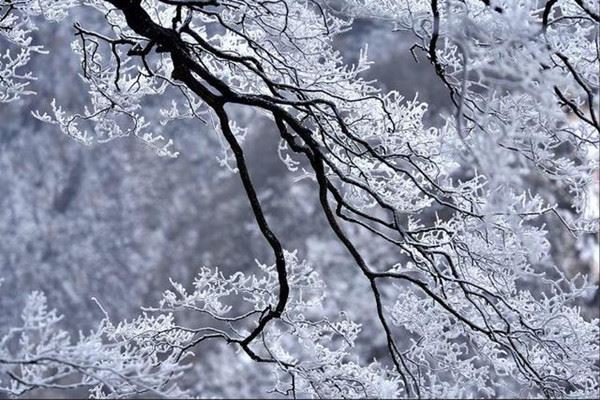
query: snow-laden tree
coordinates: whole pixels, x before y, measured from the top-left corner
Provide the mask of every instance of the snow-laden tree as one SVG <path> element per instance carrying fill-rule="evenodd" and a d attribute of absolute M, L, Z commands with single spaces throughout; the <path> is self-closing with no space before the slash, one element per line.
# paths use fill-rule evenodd
<path fill-rule="evenodd" d="M 163 156 L 175 157 L 183 149 L 155 129 L 185 118 L 214 126 L 224 141 L 220 163 L 239 175 L 260 232 L 272 251 L 271 261 L 258 263 L 255 274 L 244 270 L 227 275 L 214 268 L 202 268 L 191 289 L 176 281 L 157 306 L 147 308 L 139 318 L 113 325 L 107 315 L 95 332 L 75 342 L 53 328 L 57 320 L 38 293 L 31 296 L 20 328 L 10 329 L 0 344 L 0 367 L 3 389 L 13 394 L 44 387 L 90 386 L 93 396 L 125 396 L 145 391 L 179 395 L 175 383 L 186 363 L 224 363 L 218 356 L 202 357 L 202 343 L 215 342 L 241 350 L 236 361 L 252 369 L 247 360 L 266 366 L 273 375 L 271 391 L 288 396 L 353 397 L 436 397 L 497 396 L 596 397 L 598 393 L 598 321 L 584 321 L 574 304 L 592 289 L 584 277 L 567 278 L 559 265 L 552 265 L 544 221 L 559 225 L 573 236 L 597 231 L 597 222 L 583 216 L 596 162 L 588 156 L 589 147 L 598 147 L 598 4 L 584 1 L 533 2 L 358 0 L 331 3 L 312 0 L 58 0 L 1 0 L 0 35 L 11 44 L 0 62 L 0 99 L 5 103 L 33 93 L 35 75 L 26 68 L 32 54 L 46 51 L 33 43 L 30 34 L 43 19 L 66 24 L 73 6 L 105 16 L 105 26 L 90 28 L 75 22 L 72 49 L 81 59 L 81 77 L 89 90 L 89 105 L 70 111 L 55 100 L 33 116 L 56 127 L 83 144 L 103 143 L 125 136 L 134 136 Z M 266 117 L 280 136 L 279 156 L 292 174 L 311 181 L 330 229 L 351 259 L 337 276 L 363 281 L 362 291 L 349 290 L 343 304 L 369 313 L 377 327 L 359 325 L 331 300 L 345 295 L 323 279 L 329 265 L 310 265 L 281 242 L 276 220 L 267 217 L 243 150 L 249 116 Z M 423 50 L 451 95 L 457 111 L 441 126 L 425 126 L 427 107 L 412 94 L 384 93 L 361 77 L 370 65 L 365 51 L 354 66 L 346 65 L 332 44 L 337 35 L 351 29 L 354 16 L 383 19 L 415 33 Z M 572 210 L 567 214 L 526 184 L 532 170 L 554 190 L 569 190 Z M 387 351 L 374 361 L 357 357 L 363 327 L 373 341 L 383 338 Z M 160 112 L 149 112 L 142 106 L 147 100 L 160 103 Z M 378 245 L 390 250 L 385 257 L 373 257 Z M 529 290 L 532 281 L 542 289 Z"/>
<path fill-rule="evenodd" d="M 0 391 L 18 396 L 38 388 L 67 390 L 82 387 L 89 387 L 91 396 L 100 397 L 106 392 L 118 397 L 125 397 L 142 394 L 157 396 L 177 396 L 183 394 L 173 385 L 166 387 L 164 383 L 182 373 L 185 367 L 181 360 L 181 355 L 171 347 L 160 347 L 144 332 L 151 323 L 163 327 L 173 323 L 168 316 L 162 316 L 154 320 L 146 318 L 141 328 L 136 321 L 113 326 L 107 318 L 101 322 L 96 330 L 87 335 L 80 334 L 77 339 L 72 338 L 69 333 L 59 328 L 58 323 L 63 317 L 47 307 L 46 297 L 37 291 L 29 295 L 22 314 L 22 325 L 12 327 L 0 339 L 0 360 L 1 370 L 6 377 L 1 380 Z M 135 336 L 129 333 L 137 329 L 139 333 Z"/>
<path fill-rule="evenodd" d="M 417 40 L 411 50 L 417 60 L 429 59 L 455 107 L 453 120 L 462 136 L 460 153 L 462 173 L 471 176 L 479 172 L 496 186 L 521 191 L 531 190 L 560 211 L 562 215 L 581 212 L 580 206 L 596 208 L 596 201 L 589 199 L 590 171 L 597 168 L 598 97 L 597 27 L 599 15 L 598 4 L 578 1 L 502 2 L 435 2 L 387 1 L 375 2 L 353 0 L 346 2 L 346 11 L 354 15 L 373 18 L 396 31 L 413 33 Z M 553 254 L 568 240 L 568 229 L 562 235 L 557 232 L 549 238 L 555 247 Z M 565 269 L 572 269 L 573 255 L 564 250 L 556 258 Z M 581 131 L 579 123 L 592 129 Z M 557 227 L 556 220 L 548 219 Z M 583 133 L 582 137 L 569 137 Z M 566 119 L 564 111 L 572 118 Z"/>

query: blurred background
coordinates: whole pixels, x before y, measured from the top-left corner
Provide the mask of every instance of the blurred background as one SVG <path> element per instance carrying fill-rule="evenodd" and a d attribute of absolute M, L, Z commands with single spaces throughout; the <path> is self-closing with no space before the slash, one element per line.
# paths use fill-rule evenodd
<path fill-rule="evenodd" d="M 0 279 L 0 329 L 17 323 L 28 292 L 39 290 L 47 294 L 50 305 L 66 315 L 64 327 L 74 332 L 93 328 L 103 314 L 91 298 L 98 298 L 113 321 L 137 315 L 141 306 L 155 306 L 172 279 L 189 285 L 201 266 L 217 266 L 226 272 L 255 268 L 255 258 L 270 264 L 270 253 L 255 225 L 238 177 L 219 165 L 220 141 L 211 127 L 192 120 L 157 128 L 157 132 L 173 139 L 180 156 L 175 159 L 161 158 L 134 138 L 117 139 L 106 144 L 86 147 L 61 134 L 54 126 L 44 124 L 31 116 L 31 110 L 47 111 L 52 98 L 73 113 L 86 104 L 85 89 L 78 77 L 81 65 L 69 48 L 74 39 L 72 24 L 43 24 L 35 39 L 52 52 L 34 57 L 32 66 L 40 78 L 31 86 L 38 94 L 0 107 Z M 336 243 L 319 208 L 314 185 L 309 180 L 296 182 L 277 157 L 278 138 L 268 122 L 251 115 L 243 117 L 251 132 L 244 144 L 254 179 L 270 221 L 287 249 L 298 249 L 301 258 L 309 259 L 335 293 L 342 293 L 336 305 L 349 310 L 366 325 L 370 302 L 353 303 L 368 286 L 351 276 L 356 273 L 347 254 Z M 374 65 L 365 77 L 375 79 L 383 90 L 397 90 L 409 100 L 415 97 L 429 104 L 428 124 L 439 124 L 450 107 L 449 97 L 424 56 L 418 63 L 408 51 L 414 41 L 409 35 L 391 31 L 391 27 L 357 20 L 355 29 L 337 39 L 336 46 L 350 64 L 367 43 Z M 575 242 L 559 224 L 549 222 L 547 227 L 553 248 L 552 261 L 571 276 L 581 271 L 598 280 L 598 239 L 591 234 Z M 389 249 L 358 231 L 352 233 L 374 264 L 395 258 Z M 204 381 L 195 383 L 205 395 L 239 394 L 233 385 L 225 389 L 211 378 L 213 371 L 203 370 Z M 537 183 L 533 175 L 529 181 L 533 192 L 546 193 L 569 212 L 560 191 Z M 383 338 L 365 337 L 366 360 L 385 352 Z M 579 304 L 589 317 L 598 316 L 598 292 Z M 231 379 L 248 374 L 242 363 L 230 368 Z M 84 27 L 98 23 L 89 16 L 75 16 Z M 205 349 L 215 358 L 224 356 L 222 348 Z M 595 201 L 587 210 L 592 214 L 598 212 L 597 187 Z M 149 114 L 158 106 L 150 100 L 146 106 Z"/>

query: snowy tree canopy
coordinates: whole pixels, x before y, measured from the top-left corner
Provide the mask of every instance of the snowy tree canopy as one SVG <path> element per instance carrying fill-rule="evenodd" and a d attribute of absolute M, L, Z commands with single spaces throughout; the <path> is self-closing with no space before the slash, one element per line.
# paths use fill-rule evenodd
<path fill-rule="evenodd" d="M 583 317 L 577 304 L 596 289 L 585 275 L 570 276 L 552 257 L 547 223 L 559 228 L 571 242 L 598 231 L 598 218 L 586 212 L 598 201 L 591 194 L 599 161 L 592 155 L 600 143 L 599 100 L 600 14 L 597 1 L 373 0 L 0 0 L 0 103 L 15 103 L 35 94 L 37 72 L 29 67 L 31 59 L 56 50 L 36 44 L 34 33 L 43 24 L 73 25 L 71 49 L 81 63 L 80 77 L 88 91 L 77 108 L 52 98 L 30 116 L 86 145 L 120 146 L 119 138 L 134 137 L 166 159 L 197 150 L 180 146 L 170 127 L 185 119 L 217 131 L 220 142 L 219 165 L 238 175 L 257 227 L 272 254 L 249 268 L 240 268 L 231 274 L 214 267 L 201 267 L 192 282 L 171 282 L 158 304 L 145 305 L 137 318 L 114 322 L 97 298 L 97 307 L 104 315 L 93 331 L 75 335 L 60 328 L 61 315 L 49 307 L 43 293 L 30 293 L 19 326 L 0 328 L 0 392 L 18 396 L 37 390 L 87 388 L 92 397 L 203 396 L 202 388 L 190 384 L 209 366 L 238 372 L 248 386 L 258 385 L 267 396 L 331 398 L 594 397 L 599 396 L 599 325 Z M 307 185 L 318 200 L 319 210 L 345 256 L 336 282 L 326 259 L 318 266 L 281 240 L 281 223 L 267 212 L 244 146 L 249 130 L 260 118 L 278 133 L 278 157 L 299 185 Z M 406 55 L 431 64 L 454 105 L 438 125 L 427 121 L 428 106 L 413 92 L 386 91 L 365 76 L 372 65 L 366 46 L 354 64 L 346 63 L 334 41 L 364 20 L 386 25 L 393 36 L 408 31 L 415 43 Z M 383 344 L 376 354 L 361 350 L 379 337 Z M 352 309 L 364 310 L 367 325 L 351 319 Z M 237 378 L 223 373 L 212 384 L 226 386 Z M 202 355 L 206 345 L 222 346 L 223 352 Z M 96 23 L 84 24 L 75 15 L 96 15 Z M 560 191 L 569 204 L 559 208 L 555 195 Z M 374 257 L 377 248 L 386 248 L 386 257 Z M 344 293 L 341 283 L 355 288 Z"/>

